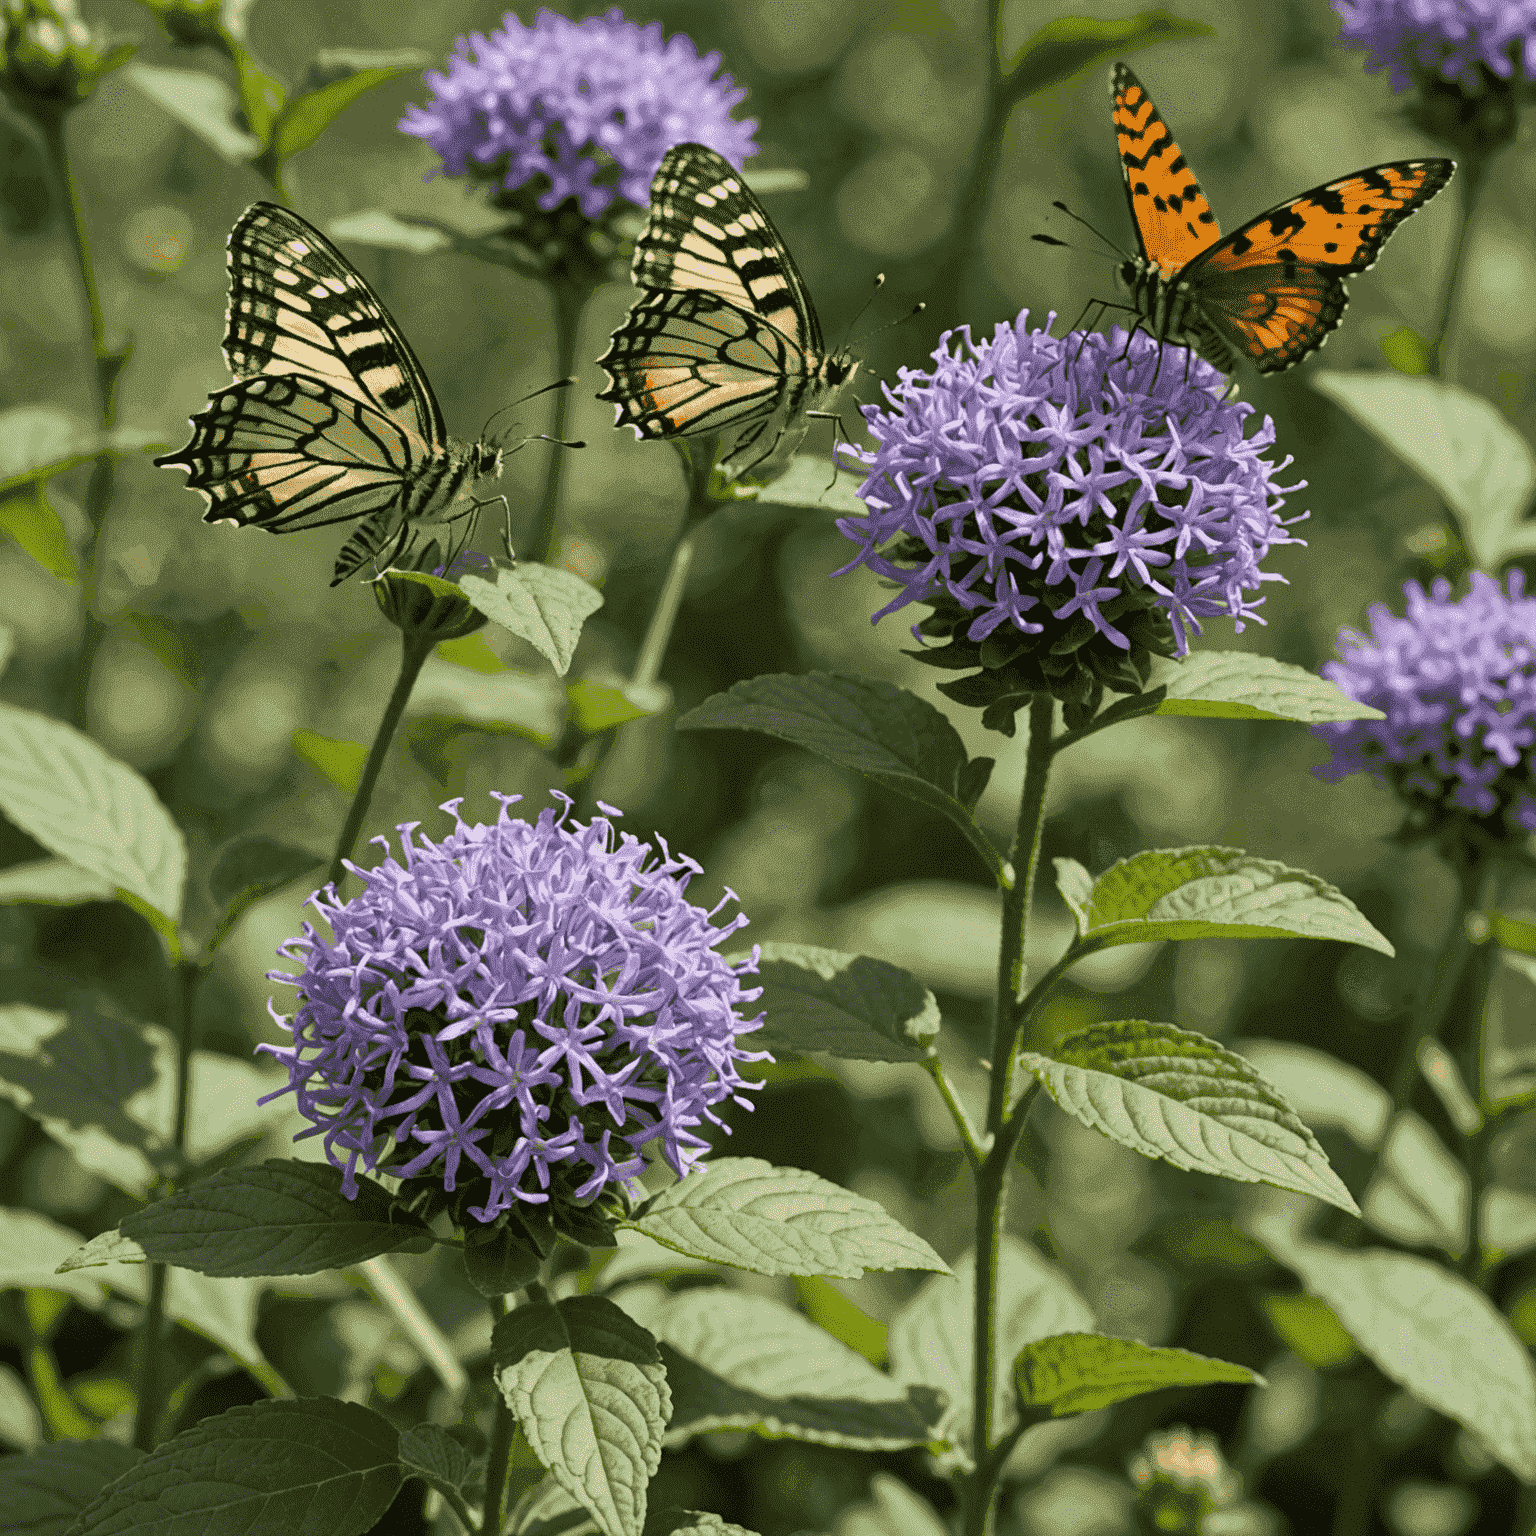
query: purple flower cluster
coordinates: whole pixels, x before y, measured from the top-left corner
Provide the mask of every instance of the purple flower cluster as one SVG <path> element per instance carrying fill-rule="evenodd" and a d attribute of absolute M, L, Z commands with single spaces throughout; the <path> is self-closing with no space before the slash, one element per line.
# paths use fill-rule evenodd
<path fill-rule="evenodd" d="M 1312 727 L 1333 749 L 1333 761 L 1312 771 L 1329 783 L 1359 771 L 1386 779 L 1417 808 L 1446 808 L 1484 819 L 1502 812 L 1523 829 L 1536 830 L 1536 797 L 1531 750 L 1536 741 L 1536 599 L 1525 597 L 1523 572 L 1509 574 L 1507 594 L 1489 574 L 1473 572 L 1469 594 L 1452 601 L 1450 583 L 1437 579 L 1428 595 L 1416 582 L 1405 583 L 1406 617 L 1398 617 L 1380 603 L 1370 609 L 1371 636 L 1346 628 L 1338 639 L 1339 659 L 1320 668 L 1347 696 L 1384 711 L 1385 720 L 1340 722 Z"/>
<path fill-rule="evenodd" d="M 298 974 L 270 973 L 300 990 L 295 1017 L 272 1013 L 293 1044 L 259 1046 L 287 1064 L 298 1106 L 345 1177 L 343 1191 L 355 1197 L 357 1164 L 401 1178 L 438 1180 L 447 1192 L 469 1179 L 468 1215 L 485 1224 L 523 1201 L 588 1203 L 612 1184 L 627 1187 L 644 1166 L 638 1150 L 651 1142 L 680 1177 L 708 1146 L 693 1130 L 728 1096 L 745 1105 L 737 1063 L 766 1057 L 741 1049 L 737 1037 L 757 1027 L 738 1008 L 760 994 L 740 986 L 757 959 L 728 963 L 715 948 L 748 921 L 743 915 L 718 926 L 683 894 L 698 865 L 620 833 L 602 816 L 585 825 L 546 809 L 533 824 L 507 815 L 517 796 L 500 796 L 502 810 L 495 824 L 466 824 L 450 800 L 457 827 L 437 845 L 401 825 L 401 854 L 367 871 L 348 865 L 366 884 L 362 894 L 342 904 L 331 886 L 309 901 L 335 937 L 327 940 L 311 923 L 279 952 L 299 966 Z"/>
<path fill-rule="evenodd" d="M 1389 66 L 1394 90 L 1410 89 L 1415 69 L 1428 70 L 1471 91 L 1478 89 L 1478 64 L 1505 80 L 1519 67 L 1527 79 L 1536 79 L 1536 0 L 1332 0 L 1343 22 L 1342 40 L 1368 48 L 1367 68 L 1374 72 Z"/>
<path fill-rule="evenodd" d="M 863 564 L 902 589 L 874 620 L 909 604 L 947 600 L 972 616 L 964 638 L 984 642 L 1004 625 L 1020 636 L 1041 636 L 1050 624 L 1076 619 L 1123 651 L 1132 643 L 1114 622 L 1123 597 L 1140 591 L 1171 620 L 1179 656 L 1204 617 L 1229 613 L 1239 631 L 1263 601 L 1250 595 L 1264 582 L 1284 579 L 1259 569 L 1271 546 L 1296 542 L 1276 514 L 1291 486 L 1277 487 L 1278 466 L 1263 455 L 1275 440 L 1270 420 L 1247 438 L 1243 426 L 1254 407 L 1224 399 L 1227 380 L 1206 362 L 1139 332 L 1074 332 L 1060 338 L 1027 327 L 1027 310 L 1012 324 L 998 324 L 992 341 L 973 341 L 967 327 L 942 337 L 932 373 L 902 368 L 898 385 L 885 391 L 891 409 L 863 407 L 875 450 L 847 450 L 868 472 L 859 490 L 868 515 L 839 519 L 838 527 L 861 551 L 838 575 Z"/>
<path fill-rule="evenodd" d="M 599 219 L 617 196 L 639 206 L 647 205 L 651 181 L 667 148 L 684 141 L 704 142 L 737 166 L 756 152 L 754 119 L 735 121 L 730 112 L 747 94 L 729 75 L 718 75 L 720 54 L 702 55 L 685 35 L 665 39 L 660 21 L 643 28 L 616 9 L 575 22 L 542 8 L 530 27 L 509 11 L 499 32 L 461 37 L 444 73 L 428 72 L 432 98 L 426 107 L 412 106 L 399 126 L 403 132 L 425 139 L 442 158 L 446 175 L 478 174 L 510 192 L 540 176 L 546 179 L 537 203 L 546 212 L 575 197 L 585 218 Z"/>

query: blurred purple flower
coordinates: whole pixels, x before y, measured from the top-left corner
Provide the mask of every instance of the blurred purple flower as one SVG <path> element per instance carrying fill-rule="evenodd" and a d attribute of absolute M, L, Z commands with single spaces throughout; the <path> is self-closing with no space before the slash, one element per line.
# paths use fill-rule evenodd
<path fill-rule="evenodd" d="M 1518 827 L 1536 831 L 1536 799 L 1531 750 L 1536 740 L 1536 600 L 1524 595 L 1524 574 L 1517 569 L 1509 574 L 1507 594 L 1487 573 L 1473 571 L 1469 594 L 1453 602 L 1449 582 L 1437 579 L 1428 595 L 1416 581 L 1405 583 L 1406 617 L 1399 618 L 1380 603 L 1370 608 L 1371 636 L 1346 628 L 1337 639 L 1340 659 L 1319 669 L 1349 697 L 1384 711 L 1385 720 L 1337 722 L 1312 727 L 1332 747 L 1333 761 L 1312 771 L 1326 783 L 1358 772 L 1369 772 L 1388 782 L 1417 809 L 1447 808 L 1484 819 L 1504 812 Z"/>
<path fill-rule="evenodd" d="M 466 824 L 450 800 L 457 827 L 439 845 L 400 826 L 402 852 L 369 871 L 347 866 L 365 882 L 363 893 L 341 904 L 330 886 L 309 901 L 334 935 L 330 941 L 309 922 L 279 952 L 300 966 L 298 975 L 269 974 L 300 989 L 296 1016 L 272 1015 L 293 1038 L 290 1046 L 259 1045 L 287 1065 L 298 1108 L 319 1135 L 349 1197 L 355 1197 L 357 1164 L 401 1178 L 438 1180 L 447 1192 L 468 1180 L 460 1207 L 485 1224 L 520 1202 L 591 1202 L 611 1183 L 627 1188 L 644 1166 L 639 1150 L 651 1142 L 680 1177 L 709 1145 L 693 1131 L 727 1097 L 746 1107 L 736 1063 L 766 1058 L 741 1048 L 738 1037 L 757 1027 L 738 1010 L 760 993 L 741 988 L 757 957 L 730 964 L 715 950 L 748 920 L 741 915 L 718 926 L 683 894 L 698 865 L 620 833 L 603 816 L 583 825 L 547 808 L 533 824 L 507 815 L 517 796 L 497 795 L 502 810 L 495 824 Z"/>
<path fill-rule="evenodd" d="M 1275 513 L 1292 487 L 1275 484 L 1280 466 L 1262 456 L 1275 440 L 1271 421 L 1244 437 L 1251 405 L 1226 401 L 1227 380 L 1204 360 L 1190 356 L 1182 348 L 1162 347 L 1144 332 L 1073 332 L 1061 338 L 1027 327 L 1027 310 L 987 341 L 973 341 L 968 328 L 942 336 L 932 373 L 902 368 L 896 389 L 884 389 L 891 408 L 862 407 L 876 449 L 846 451 L 869 472 L 859 491 L 868 515 L 841 518 L 837 526 L 861 551 L 838 575 L 863 564 L 902 588 L 874 620 L 911 603 L 949 603 L 972 615 L 963 638 L 984 642 L 1003 626 L 1048 648 L 1070 620 L 1126 652 L 1133 642 L 1115 623 L 1120 613 L 1158 608 L 1172 624 L 1175 654 L 1182 656 L 1202 617 L 1228 613 L 1240 631 L 1263 600 L 1248 595 L 1279 576 L 1258 569 L 1271 546 L 1296 542 Z"/>
<path fill-rule="evenodd" d="M 1482 63 L 1496 76 L 1508 79 L 1519 66 L 1527 79 L 1536 79 L 1536 0 L 1333 0 L 1333 7 L 1343 20 L 1342 41 L 1368 48 L 1367 68 L 1373 72 L 1389 66 L 1394 90 L 1403 91 L 1412 87 L 1414 69 L 1428 70 L 1473 92 L 1479 87 L 1477 64 Z"/>
<path fill-rule="evenodd" d="M 664 40 L 661 22 L 642 27 L 614 9 L 576 22 L 542 8 L 530 27 L 509 11 L 499 31 L 459 38 L 446 72 L 426 75 L 433 96 L 426 107 L 412 106 L 399 126 L 403 132 L 426 139 L 442 158 L 446 175 L 477 174 L 510 191 L 542 176 L 537 205 L 546 212 L 575 197 L 585 218 L 598 219 L 618 196 L 640 207 L 647 205 L 651 181 L 667 148 L 691 140 L 710 145 L 736 166 L 755 153 L 755 119 L 736 121 L 729 115 L 748 93 L 719 71 L 721 56 L 713 52 L 701 57 L 691 40 L 680 34 Z"/>

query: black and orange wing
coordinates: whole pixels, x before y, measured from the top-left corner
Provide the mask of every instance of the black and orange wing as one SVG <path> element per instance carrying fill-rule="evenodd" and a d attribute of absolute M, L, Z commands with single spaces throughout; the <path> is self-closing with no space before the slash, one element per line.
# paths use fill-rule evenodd
<path fill-rule="evenodd" d="M 1200 254 L 1181 276 L 1192 286 L 1201 315 L 1264 373 L 1283 370 L 1315 350 L 1341 321 L 1348 298 L 1342 278 L 1370 269 L 1393 230 L 1449 182 L 1455 162 L 1434 159 L 1392 162 L 1368 168 L 1308 191 L 1262 214 Z"/>
<path fill-rule="evenodd" d="M 1129 205 L 1142 257 L 1169 277 L 1219 240 L 1220 228 L 1199 183 L 1138 77 L 1121 62 L 1112 72 L 1113 121 Z"/>

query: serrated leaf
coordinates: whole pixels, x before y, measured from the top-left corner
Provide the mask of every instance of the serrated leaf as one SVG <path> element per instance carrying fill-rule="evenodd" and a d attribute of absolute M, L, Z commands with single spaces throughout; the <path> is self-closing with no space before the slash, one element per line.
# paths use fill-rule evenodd
<path fill-rule="evenodd" d="M 427 1252 L 433 1244 L 428 1227 L 373 1180 L 359 1176 L 357 1197 L 349 1200 L 342 1191 L 342 1173 L 328 1164 L 269 1159 L 261 1164 L 219 1171 L 123 1219 L 118 1230 L 141 1245 L 150 1259 L 219 1278 L 318 1273 L 393 1251 Z"/>
<path fill-rule="evenodd" d="M 1124 18 L 1061 17 L 1045 24 L 1023 43 L 1004 69 L 1009 99 L 1019 100 L 1066 81 L 1083 72 L 1159 42 L 1215 35 L 1215 29 L 1203 22 L 1186 20 L 1162 10 L 1149 10 Z"/>
<path fill-rule="evenodd" d="M 551 1476 L 547 1475 L 520 1498 L 510 1516 L 506 1528 L 509 1536 L 599 1536 L 598 1527 L 582 1505 L 577 1501 Z"/>
<path fill-rule="evenodd" d="M 136 1448 L 101 1439 L 60 1441 L 40 1446 L 27 1454 L 0 1456 L 0 1509 L 5 1511 L 6 1529 L 20 1536 L 65 1536 L 81 1513 L 110 1482 L 129 1471 L 145 1454 Z"/>
<path fill-rule="evenodd" d="M 761 946 L 758 971 L 744 979 L 763 989 L 754 1006 L 766 1012 L 766 1023 L 750 1036 L 752 1048 L 801 1053 L 824 1051 L 851 1059 L 896 1062 L 919 1061 L 935 1053 L 933 1044 L 942 1021 L 936 998 L 907 972 L 885 962 L 810 945 L 770 942 Z"/>
<path fill-rule="evenodd" d="M 974 1252 L 968 1252 L 956 1265 L 953 1276 L 931 1278 L 891 1321 L 888 1336 L 891 1372 L 899 1382 L 929 1386 L 946 1394 L 948 1404 L 938 1428 L 960 1464 L 968 1465 L 972 1418 L 972 1335 L 974 1323 Z M 995 1310 L 997 1343 L 994 1364 L 994 1422 L 1000 1434 L 1019 1422 L 1011 1380 L 1011 1362 L 1028 1343 L 1058 1334 L 1090 1331 L 1094 1326 L 1093 1313 L 1063 1272 L 1044 1258 L 1034 1246 L 1004 1232 L 1000 1239 Z"/>
<path fill-rule="evenodd" d="M 539 1251 L 510 1225 L 480 1232 L 466 1231 L 463 1257 L 467 1274 L 473 1288 L 485 1297 L 501 1297 L 523 1288 L 538 1277 L 543 1261 Z"/>
<path fill-rule="evenodd" d="M 968 790 L 973 782 L 963 741 L 942 713 L 913 694 L 890 683 L 843 674 L 811 673 L 807 674 L 769 674 L 746 680 L 704 701 L 677 721 L 679 730 L 724 729 L 756 731 L 789 741 L 871 778 L 890 789 L 947 816 L 959 828 L 995 874 L 1002 872 L 1003 858 L 971 817 L 973 806 L 960 800 L 962 781 Z"/>
<path fill-rule="evenodd" d="M 1167 694 L 1153 713 L 1162 716 L 1278 720 L 1308 723 L 1386 718 L 1380 710 L 1347 697 L 1335 684 L 1299 666 L 1254 653 L 1193 652 L 1182 661 L 1155 660 L 1148 688 L 1164 686 Z"/>
<path fill-rule="evenodd" d="M 407 1474 L 417 1475 L 442 1492 L 455 1494 L 463 1499 L 478 1498 L 483 1491 L 483 1463 L 446 1429 L 429 1421 L 401 1431 L 399 1442 L 399 1458 Z"/>
<path fill-rule="evenodd" d="M 586 618 L 603 606 L 603 595 L 590 583 L 568 571 L 533 563 L 520 563 L 513 567 L 496 567 L 494 581 L 468 572 L 458 581 L 463 594 L 477 610 L 532 645 L 563 677 L 570 665 Z"/>
<path fill-rule="evenodd" d="M 331 221 L 328 232 L 338 240 L 405 251 L 415 255 L 433 254 L 452 249 L 454 239 L 443 229 L 380 209 L 370 209 L 356 212 Z"/>
<path fill-rule="evenodd" d="M 188 1531 L 239 1531 L 242 1536 L 362 1536 L 386 1513 L 404 1478 L 398 1455 L 399 1434 L 387 1419 L 360 1405 L 321 1397 L 284 1401 L 261 1401 L 204 1419 L 139 1460 L 91 1502 L 73 1527 L 73 1536 L 105 1536 L 130 1530 L 143 1536 L 175 1536 Z"/>
<path fill-rule="evenodd" d="M 1014 1362 L 1014 1382 L 1023 1405 L 1060 1418 L 1101 1409 L 1152 1391 L 1217 1384 L 1264 1385 L 1264 1379 L 1249 1368 L 1176 1348 L 1150 1346 L 1133 1340 L 1075 1331 L 1027 1344 Z"/>
<path fill-rule="evenodd" d="M 842 467 L 835 474 L 832 461 L 804 454 L 792 457 L 784 474 L 772 482 L 757 489 L 756 500 L 765 505 L 822 509 L 841 515 L 865 516 L 867 510 L 855 492 L 860 478 Z"/>
<path fill-rule="evenodd" d="M 1092 1026 L 1055 1042 L 1051 1055 L 1021 1052 L 1020 1064 L 1035 1075 L 1059 1107 L 1111 1139 L 1147 1157 L 1161 1159 L 1179 1168 L 1213 1174 L 1240 1182 L 1263 1182 L 1320 1198 L 1357 1216 L 1360 1209 L 1331 1167 L 1320 1144 L 1282 1096 L 1244 1058 L 1200 1034 L 1168 1024 L 1131 1020 Z"/>
<path fill-rule="evenodd" d="M 207 946 L 209 953 L 218 947 L 241 916 L 260 900 L 309 871 L 318 869 L 325 861 L 322 855 L 258 834 L 236 839 L 222 848 L 209 875 L 210 894 L 222 910 Z"/>
<path fill-rule="evenodd" d="M 497 1320 L 492 1343 L 497 1385 L 537 1457 L 559 1484 L 591 1514 L 605 1536 L 640 1536 L 645 1522 L 647 1485 L 659 1466 L 664 1432 L 671 1410 L 671 1396 L 655 1339 L 606 1298 L 589 1296 L 520 1307 Z"/>
<path fill-rule="evenodd" d="M 870 1270 L 915 1269 L 940 1271 L 947 1267 L 927 1243 L 895 1222 L 879 1205 L 803 1170 L 775 1167 L 757 1158 L 714 1158 L 646 1202 L 626 1225 L 683 1254 L 767 1275 L 801 1274 L 852 1278 Z"/>
<path fill-rule="evenodd" d="M 79 580 L 79 572 L 74 549 L 59 512 L 53 505 L 45 482 L 40 480 L 14 494 L 0 495 L 0 529 L 43 570 L 61 581 L 72 584 Z"/>
<path fill-rule="evenodd" d="M 1358 944 L 1391 956 L 1396 950 L 1340 891 L 1317 876 L 1229 848 L 1198 846 L 1180 849 L 1149 850 L 1117 862 L 1095 880 L 1090 900 L 1073 905 L 1082 945 L 1092 950 L 1125 943 L 1220 937 L 1331 939 Z"/>
<path fill-rule="evenodd" d="M 85 870 L 65 859 L 45 859 L 14 865 L 0 872 L 0 903 L 29 902 L 47 905 L 74 905 L 94 901 L 109 901 L 115 899 L 116 887 L 111 881 Z"/>
<path fill-rule="evenodd" d="M 1338 1127 L 1346 1131 L 1363 1150 L 1375 1150 L 1393 1117 L 1391 1094 L 1368 1074 L 1323 1051 L 1285 1041 L 1246 1038 L 1237 1044 L 1241 1054 L 1274 1086 L 1309 1124 Z"/>
<path fill-rule="evenodd" d="M 903 1386 L 791 1308 L 776 1300 L 722 1288 L 700 1288 L 674 1295 L 655 1285 L 626 1288 L 617 1303 L 660 1341 L 674 1406 L 666 1437 L 669 1446 L 693 1434 L 728 1428 L 865 1451 L 893 1450 L 926 1444 L 932 1437 L 930 1415 L 937 1412 L 936 1399 Z"/>
<path fill-rule="evenodd" d="M 645 1536 L 757 1536 L 756 1532 L 728 1521 L 715 1513 L 670 1508 L 649 1512 L 644 1529 Z"/>
<path fill-rule="evenodd" d="M 1462 536 L 1477 567 L 1494 571 L 1525 532 L 1518 527 L 1536 492 L 1536 455 L 1492 403 L 1457 386 L 1436 379 L 1381 372 L 1351 373 L 1324 370 L 1311 373 L 1309 383 L 1341 406 L 1437 490 L 1456 516 Z"/>
<path fill-rule="evenodd" d="M 1530 1355 L 1493 1303 L 1466 1280 L 1428 1259 L 1382 1249 L 1347 1250 L 1295 1236 L 1281 1219 L 1253 1223 L 1253 1233 L 1333 1310 L 1359 1346 L 1386 1375 L 1426 1404 L 1469 1428 L 1505 1466 L 1526 1482 L 1536 1482 L 1536 1376 Z"/>
<path fill-rule="evenodd" d="M 369 749 L 362 744 L 323 736 L 306 728 L 293 732 L 292 742 L 296 754 L 313 767 L 334 786 L 345 793 L 352 793 L 359 785 Z"/>
<path fill-rule="evenodd" d="M 423 68 L 428 58 L 418 50 L 373 51 L 337 49 L 320 51 L 310 68 L 310 76 L 302 90 L 289 98 L 275 121 L 273 143 L 279 164 L 313 144 L 336 117 L 356 99 L 378 85 Z"/>
<path fill-rule="evenodd" d="M 125 66 L 125 75 L 152 101 L 194 133 L 228 163 L 237 164 L 251 160 L 261 151 L 262 143 L 236 121 L 241 101 L 226 81 L 201 71 L 178 69 L 135 62 Z"/>
<path fill-rule="evenodd" d="M 0 808 L 15 824 L 54 853 L 102 878 L 175 924 L 180 918 L 187 850 L 181 833 L 145 779 L 104 751 L 94 740 L 62 722 L 8 705 L 0 705 Z"/>

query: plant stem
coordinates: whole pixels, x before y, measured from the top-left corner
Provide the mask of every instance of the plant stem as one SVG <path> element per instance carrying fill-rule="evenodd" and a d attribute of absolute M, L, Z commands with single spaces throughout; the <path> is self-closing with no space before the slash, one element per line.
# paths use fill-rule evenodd
<path fill-rule="evenodd" d="M 989 1093 L 983 1160 L 976 1174 L 975 1280 L 972 1371 L 973 1471 L 965 1484 L 963 1536 L 987 1536 L 999 1463 L 992 1451 L 997 1269 L 1007 1174 L 1018 1131 L 1039 1087 L 1034 1083 L 1015 1106 L 1010 1101 L 1025 979 L 1024 954 L 1029 912 L 1039 855 L 1040 833 L 1052 751 L 1053 698 L 1038 694 L 1030 703 L 1028 751 L 1017 824 L 1009 859 L 1016 875 L 1004 898 L 997 979 Z"/>
<path fill-rule="evenodd" d="M 1470 150 L 1459 165 L 1460 215 L 1451 263 L 1442 292 L 1440 306 L 1430 350 L 1430 371 L 1434 377 L 1444 377 L 1445 344 L 1463 276 L 1473 217 L 1484 179 L 1487 165 L 1486 156 L 1475 150 Z"/>
<path fill-rule="evenodd" d="M 457 1399 L 465 1392 L 468 1384 L 467 1374 L 448 1340 L 422 1306 L 420 1300 L 390 1264 L 385 1256 L 380 1255 L 361 1262 L 356 1267 L 375 1299 L 395 1320 L 449 1393 Z"/>
<path fill-rule="evenodd" d="M 58 212 L 69 235 L 91 349 L 91 377 L 98 424 L 105 433 L 115 425 L 118 380 L 130 354 L 131 343 L 118 350 L 108 346 L 105 320 L 81 200 L 68 155 L 63 112 L 49 112 L 36 118 Z M 96 602 L 96 544 L 114 488 L 115 468 L 112 453 L 103 450 L 94 460 L 87 488 L 85 508 L 90 528 L 89 546 L 83 562 L 82 581 L 83 628 L 75 678 L 73 714 L 76 725 L 85 725 L 90 678 L 103 633 Z"/>
<path fill-rule="evenodd" d="M 510 1467 L 511 1453 L 516 1430 L 516 1420 L 501 1391 L 497 1387 L 492 1431 L 486 1465 L 486 1499 L 480 1529 L 484 1536 L 501 1536 L 504 1495 Z M 492 1316 L 498 1320 L 507 1313 L 504 1298 L 491 1298 Z"/>
<path fill-rule="evenodd" d="M 557 377 L 564 378 L 573 374 L 582 318 L 591 289 L 557 277 L 550 286 L 554 318 Z M 556 528 L 567 452 L 558 441 L 549 443 L 543 490 L 533 530 L 527 544 L 532 559 L 547 564 L 554 553 Z M 565 439 L 571 389 L 553 390 L 552 417 L 549 436 L 556 439 Z"/>
<path fill-rule="evenodd" d="M 420 671 L 435 642 L 429 637 L 402 631 L 402 654 L 400 672 L 380 723 L 333 856 L 328 878 L 339 889 L 347 874 L 342 862 L 350 857 L 366 816 L 385 759 Z"/>

